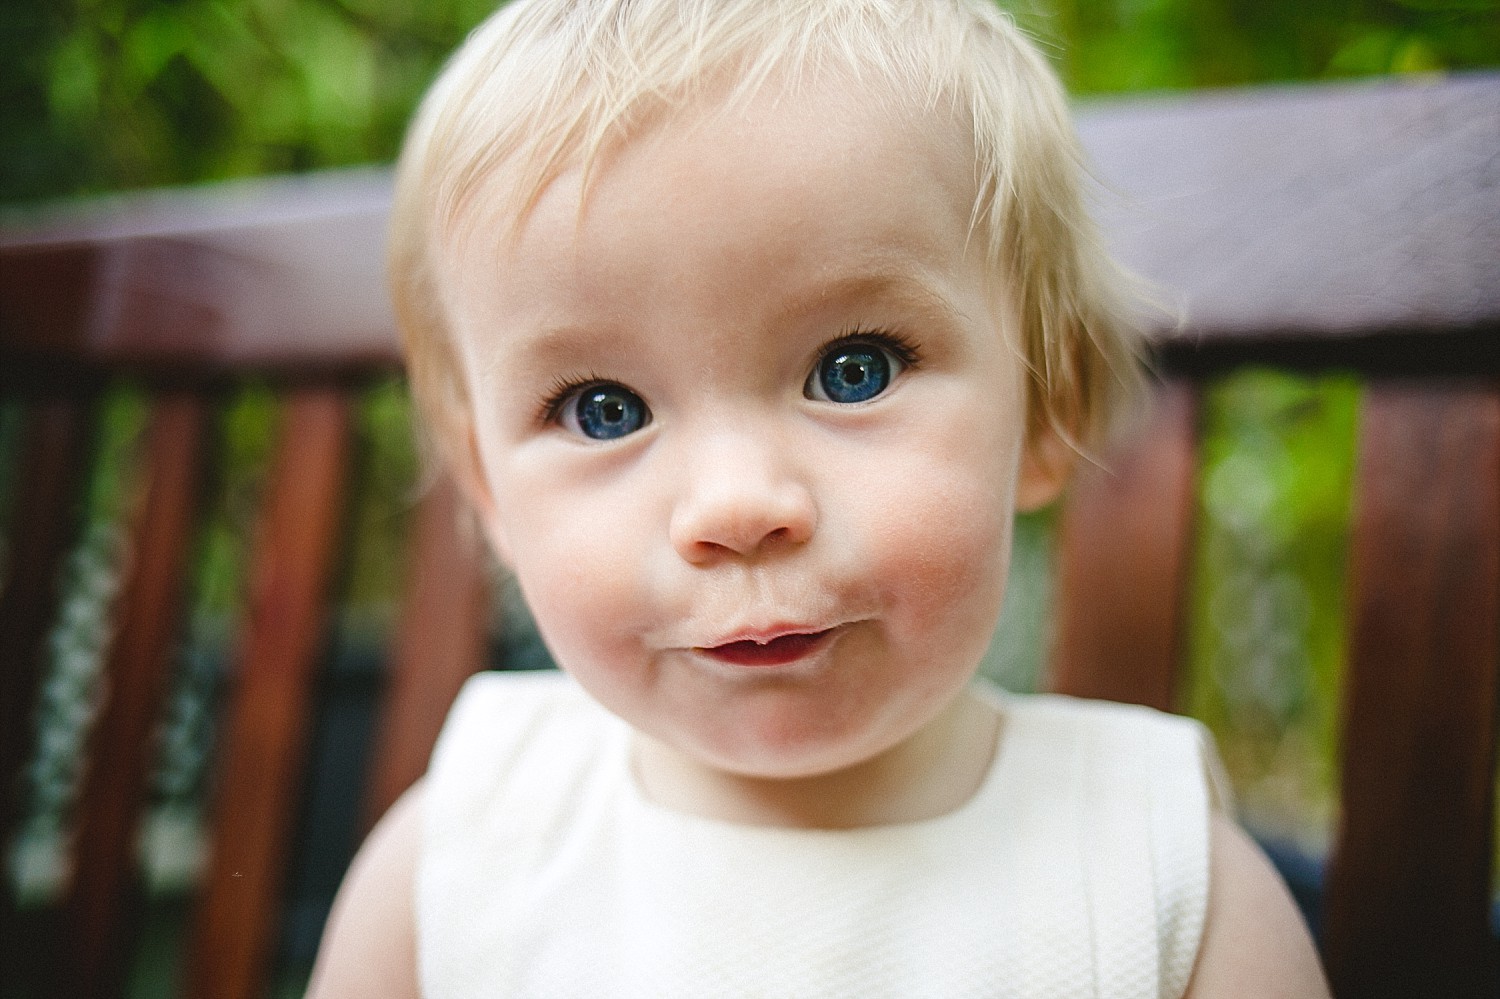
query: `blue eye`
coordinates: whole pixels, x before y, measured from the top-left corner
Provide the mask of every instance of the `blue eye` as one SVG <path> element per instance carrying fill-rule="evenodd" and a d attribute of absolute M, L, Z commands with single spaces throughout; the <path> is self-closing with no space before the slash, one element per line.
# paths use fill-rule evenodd
<path fill-rule="evenodd" d="M 643 400 L 632 391 L 617 384 L 604 383 L 588 386 L 579 391 L 574 399 L 564 404 L 559 411 L 559 422 L 566 428 L 589 438 L 599 440 L 611 440 L 626 436 L 639 430 L 650 422 L 650 412 Z"/>
<path fill-rule="evenodd" d="M 837 344 L 822 357 L 808 380 L 807 393 L 810 398 L 844 404 L 865 402 L 883 393 L 904 364 L 891 351 L 875 343 L 856 341 Z"/>

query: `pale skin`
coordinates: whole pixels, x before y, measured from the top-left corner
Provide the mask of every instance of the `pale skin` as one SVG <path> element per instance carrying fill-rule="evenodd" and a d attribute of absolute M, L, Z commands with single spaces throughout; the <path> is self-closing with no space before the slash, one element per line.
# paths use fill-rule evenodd
<path fill-rule="evenodd" d="M 762 96 L 726 115 L 712 104 L 638 136 L 605 162 L 585 200 L 576 170 L 551 185 L 517 233 L 481 209 L 440 260 L 471 401 L 473 466 L 456 470 L 497 550 L 514 571 L 553 653 L 584 689 L 637 730 L 634 765 L 642 793 L 668 808 L 752 824 L 845 828 L 919 820 L 953 811 L 974 795 L 1003 743 L 1003 717 L 967 689 L 1000 607 L 1014 512 L 1051 501 L 1067 477 L 1066 451 L 1054 440 L 1026 440 L 1024 369 L 1012 349 L 1012 310 L 967 230 L 973 198 L 971 154 L 936 117 L 915 120 L 878 107 L 834 80 L 794 97 Z M 1189 996 L 1327 996 L 1313 949 L 1289 896 L 1260 853 L 1230 820 L 1212 819 L 1209 915 Z M 361 851 L 335 903 L 310 990 L 312 997 L 417 996 L 412 891 L 422 790 L 419 784 L 387 815 Z M 807 648 L 793 662 L 745 668 L 727 649 L 780 642 Z M 846 398 L 838 378 L 880 368 L 874 392 Z"/>

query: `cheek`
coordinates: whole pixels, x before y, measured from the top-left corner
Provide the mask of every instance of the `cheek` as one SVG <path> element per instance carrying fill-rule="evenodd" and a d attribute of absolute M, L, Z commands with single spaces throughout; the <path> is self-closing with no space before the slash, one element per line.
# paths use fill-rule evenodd
<path fill-rule="evenodd" d="M 942 433 L 929 436 L 919 448 L 907 452 L 902 471 L 863 491 L 862 518 L 870 528 L 868 558 L 871 579 L 888 588 L 884 603 L 895 612 L 891 623 L 937 640 L 975 646 L 977 656 L 988 641 L 999 612 L 1008 565 L 1013 515 L 1015 444 L 996 433 L 973 435 Z"/>
<path fill-rule="evenodd" d="M 871 561 L 872 575 L 892 587 L 889 596 L 903 623 L 918 631 L 939 632 L 949 629 L 983 629 L 985 641 L 997 615 L 1004 586 L 1010 539 L 1010 514 L 1003 504 L 975 489 L 972 481 L 944 481 L 932 479 L 924 489 L 908 490 L 898 513 L 887 522 L 888 529 L 877 534 Z"/>
<path fill-rule="evenodd" d="M 547 488 L 545 501 L 539 501 L 540 487 L 524 480 L 505 482 L 497 492 L 497 510 L 503 519 L 507 510 L 513 514 L 502 527 L 513 574 L 545 640 L 561 663 L 596 657 L 639 630 L 642 554 L 631 542 L 640 532 L 627 530 L 627 513 L 570 503 L 560 491 Z"/>

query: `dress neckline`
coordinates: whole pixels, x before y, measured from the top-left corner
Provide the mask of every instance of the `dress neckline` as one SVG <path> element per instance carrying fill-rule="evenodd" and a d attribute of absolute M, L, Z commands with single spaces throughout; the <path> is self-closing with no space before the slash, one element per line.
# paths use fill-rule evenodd
<path fill-rule="evenodd" d="M 818 842 L 825 841 L 847 843 L 851 838 L 884 839 L 920 834 L 926 836 L 941 829 L 962 827 L 970 816 L 985 811 L 988 803 L 1003 792 L 1010 753 L 1005 752 L 1019 713 L 1017 698 L 982 678 L 976 678 L 969 689 L 997 711 L 999 718 L 989 767 L 975 792 L 955 808 L 935 816 L 897 822 L 842 828 L 808 828 L 751 823 L 702 815 L 658 803 L 646 795 L 633 764 L 633 733 L 627 724 L 611 715 L 611 764 L 616 770 L 622 813 L 664 835 L 726 835 L 749 839 Z"/>

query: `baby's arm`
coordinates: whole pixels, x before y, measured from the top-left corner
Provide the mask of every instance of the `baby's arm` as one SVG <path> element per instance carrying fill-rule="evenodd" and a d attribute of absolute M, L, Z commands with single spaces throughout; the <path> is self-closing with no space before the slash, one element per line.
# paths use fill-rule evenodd
<path fill-rule="evenodd" d="M 361 847 L 337 895 L 323 937 L 306 999 L 376 998 L 418 999 L 413 904 L 414 879 L 421 821 L 421 786 L 420 781 L 391 808 Z"/>
<path fill-rule="evenodd" d="M 1288 891 L 1261 852 L 1233 822 L 1215 814 L 1211 829 L 1211 868 L 1209 900 L 1202 944 L 1185 999 L 1220 999 L 1255 996 L 1264 999 L 1326 999 L 1330 994 L 1310 938 Z"/>

